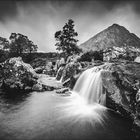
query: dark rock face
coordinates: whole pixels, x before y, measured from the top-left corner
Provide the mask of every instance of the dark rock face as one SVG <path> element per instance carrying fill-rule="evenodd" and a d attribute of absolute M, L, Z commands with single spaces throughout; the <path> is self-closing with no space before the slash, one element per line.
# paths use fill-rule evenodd
<path fill-rule="evenodd" d="M 140 64 L 138 63 L 131 62 L 126 61 L 126 62 L 106 63 L 102 65 L 98 66 L 97 65 L 97 70 L 98 70 L 102 69 L 102 73 L 103 89 L 103 94 L 106 94 L 106 106 L 111 109 L 120 114 L 124 117 L 128 119 L 130 124 L 132 124 L 134 131 L 138 131 L 140 128 L 140 127 L 137 126 L 140 126 L 140 74 L 139 72 L 140 68 Z M 135 135 L 140 135 L 136 132 L 137 134 Z"/>
<path fill-rule="evenodd" d="M 135 114 L 137 105 L 136 107 L 137 102 L 136 100 L 136 96 L 140 87 L 139 83 L 140 81 L 140 76 L 139 72 L 140 66 L 139 64 L 135 64 L 131 62 L 127 63 L 121 62 L 117 62 L 119 63 L 107 63 L 103 65 L 99 66 L 97 66 L 98 70 L 103 69 L 102 76 L 104 92 L 106 92 L 107 98 L 108 98 L 114 102 L 115 106 L 107 103 L 106 105 L 113 109 L 113 110 L 117 110 L 116 105 L 118 105 L 122 107 L 125 110 L 131 113 Z M 117 111 L 121 112 L 120 110 Z"/>
<path fill-rule="evenodd" d="M 99 69 L 104 69 L 102 74 L 103 86 L 104 93 L 106 94 L 106 106 L 111 109 L 120 114 L 124 117 L 128 119 L 129 122 L 132 126 L 133 131 L 136 133 L 136 136 L 140 137 L 139 133 L 140 127 L 140 75 L 139 71 L 140 69 L 140 65 L 139 63 L 129 62 L 125 61 L 127 62 L 124 62 L 110 63 L 99 66 Z"/>
<path fill-rule="evenodd" d="M 63 86 L 68 87 L 71 89 L 74 87 L 75 83 L 79 77 L 82 72 L 83 71 L 90 68 L 95 67 L 97 68 L 97 71 L 102 70 L 103 91 L 104 94 L 106 94 L 106 106 L 111 109 L 120 114 L 124 117 L 128 119 L 130 124 L 134 124 L 132 125 L 138 128 L 138 129 L 134 129 L 137 131 L 139 128 L 138 125 L 140 126 L 140 71 L 139 73 L 140 68 L 140 64 L 138 63 L 127 61 L 117 61 L 119 62 L 107 63 L 93 63 L 92 65 L 88 64 L 87 67 L 81 68 L 79 71 L 79 67 L 77 62 L 69 63 L 65 66 L 61 72 L 64 77 L 63 78 Z M 63 92 L 61 90 L 62 93 L 66 91 L 64 89 Z"/>
<path fill-rule="evenodd" d="M 76 62 L 77 63 L 71 62 L 69 63 L 68 63 L 65 67 L 63 71 L 63 76 L 62 74 L 63 77 L 62 82 L 66 81 L 69 77 L 70 78 L 78 73 L 79 73 L 79 71 L 80 63 Z"/>

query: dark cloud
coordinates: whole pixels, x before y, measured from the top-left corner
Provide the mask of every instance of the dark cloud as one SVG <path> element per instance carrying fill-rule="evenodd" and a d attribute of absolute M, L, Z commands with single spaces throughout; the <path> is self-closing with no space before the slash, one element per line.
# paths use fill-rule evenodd
<path fill-rule="evenodd" d="M 6 17 L 8 16 L 8 17 L 12 16 L 11 17 L 16 15 L 17 13 L 16 5 L 16 1 L 14 0 L 13 1 L 9 0 L 0 0 L 0 20 L 2 20 Z"/>
<path fill-rule="evenodd" d="M 124 26 L 129 30 L 135 33 L 140 36 L 140 28 L 139 30 L 140 18 L 140 2 L 137 0 L 97 0 L 0 0 L 0 36 L 9 37 L 11 32 L 18 32 L 26 35 L 36 43 L 39 47 L 39 51 L 54 51 L 55 49 L 54 43 L 55 45 L 54 33 L 58 30 L 62 29 L 63 26 L 67 21 L 70 18 L 74 19 L 75 23 L 75 28 L 79 34 L 79 44 L 85 41 L 97 33 L 114 23 L 117 23 Z"/>

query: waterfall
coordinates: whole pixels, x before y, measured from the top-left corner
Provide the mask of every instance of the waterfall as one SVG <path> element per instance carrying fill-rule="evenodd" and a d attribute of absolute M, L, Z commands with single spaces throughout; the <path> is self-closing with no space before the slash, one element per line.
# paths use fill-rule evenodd
<path fill-rule="evenodd" d="M 82 74 L 77 81 L 74 87 L 73 91 L 74 93 L 78 93 L 86 102 L 88 104 L 98 103 L 102 105 L 105 105 L 106 95 L 107 94 L 103 93 L 102 78 L 102 74 L 104 71 L 102 70 L 98 70 L 98 67 L 94 67 L 94 68 L 89 69 L 83 72 Z"/>
<path fill-rule="evenodd" d="M 61 81 L 63 76 L 61 74 L 61 77 L 59 77 L 60 75 L 58 74 L 60 74 L 62 69 L 63 69 L 62 65 L 58 70 L 56 74 L 56 79 L 60 81 Z"/>
<path fill-rule="evenodd" d="M 72 92 L 71 96 L 65 97 L 66 103 L 60 104 L 59 107 L 61 107 L 61 111 L 63 111 L 62 113 L 64 114 L 61 119 L 62 119 L 65 117 L 69 117 L 69 118 L 73 117 L 76 118 L 72 121 L 76 123 L 78 121 L 88 122 L 92 124 L 93 125 L 97 122 L 103 124 L 103 118 L 105 117 L 106 107 L 105 108 L 106 95 L 103 90 L 102 79 L 102 74 L 107 73 L 103 71 L 105 70 L 99 70 L 99 67 L 93 67 L 95 68 L 91 68 L 83 72 L 77 81 L 72 91 L 70 92 Z"/>

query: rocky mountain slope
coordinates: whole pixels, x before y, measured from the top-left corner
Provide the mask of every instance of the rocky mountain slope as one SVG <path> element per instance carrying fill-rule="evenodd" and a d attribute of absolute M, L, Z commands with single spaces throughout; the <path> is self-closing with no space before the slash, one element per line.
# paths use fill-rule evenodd
<path fill-rule="evenodd" d="M 124 27 L 117 24 L 113 24 L 113 25 L 104 30 L 91 38 L 79 46 L 79 47 L 83 49 L 83 51 L 87 51 L 91 50 L 96 51 L 104 49 L 114 47 L 112 46 L 118 47 L 131 46 L 132 48 L 132 46 L 136 48 L 140 48 L 140 38 L 135 35 L 136 34 L 131 33 Z"/>

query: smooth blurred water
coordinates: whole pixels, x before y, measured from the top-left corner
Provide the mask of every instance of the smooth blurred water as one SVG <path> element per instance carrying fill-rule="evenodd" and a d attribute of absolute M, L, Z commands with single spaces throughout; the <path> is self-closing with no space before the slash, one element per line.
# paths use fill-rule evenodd
<path fill-rule="evenodd" d="M 81 75 L 76 82 L 75 87 L 74 85 L 73 91 L 77 93 L 82 97 L 84 98 L 84 99 L 87 103 L 88 104 L 98 103 L 104 105 L 106 104 L 106 95 L 103 91 L 102 80 L 102 76 L 101 74 L 105 72 L 102 70 L 98 70 L 98 67 L 94 67 L 89 69 L 88 69 L 81 74 Z"/>
<path fill-rule="evenodd" d="M 76 108 L 68 108 L 68 103 L 71 102 L 71 96 L 63 96 L 59 95 L 54 92 L 47 92 L 39 93 L 35 92 L 28 94 L 24 95 L 19 93 L 19 96 L 8 93 L 7 94 L 0 90 L 0 140 L 72 140 L 76 139 L 80 140 L 84 139 L 85 140 L 90 139 L 97 140 L 108 139 L 106 140 L 113 139 L 124 139 L 133 139 L 133 135 L 130 129 L 129 122 L 112 112 L 107 111 L 103 119 L 102 123 L 95 120 L 93 116 L 78 118 L 77 115 L 69 115 L 73 114 Z M 67 110 L 70 109 L 70 111 Z"/>

